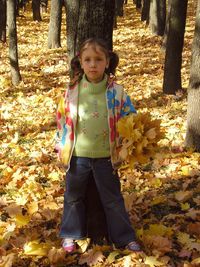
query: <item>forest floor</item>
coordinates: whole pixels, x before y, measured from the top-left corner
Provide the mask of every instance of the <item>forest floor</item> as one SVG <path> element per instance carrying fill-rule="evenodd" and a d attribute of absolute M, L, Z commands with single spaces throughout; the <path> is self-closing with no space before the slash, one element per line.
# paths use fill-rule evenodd
<path fill-rule="evenodd" d="M 183 55 L 182 74 L 183 94 L 175 96 L 163 95 L 162 88 L 164 54 L 161 49 L 162 38 L 151 34 L 150 30 L 140 19 L 140 15 L 131 2 L 125 8 L 124 17 L 118 18 L 118 27 L 114 31 L 114 50 L 120 55 L 120 64 L 116 74 L 119 83 L 123 84 L 130 95 L 136 108 L 140 112 L 149 111 L 154 119 L 161 119 L 161 126 L 167 133 L 160 143 L 160 149 L 154 160 L 121 173 L 121 182 L 126 205 L 139 240 L 143 245 L 144 253 L 136 255 L 127 251 L 115 250 L 106 245 L 100 246 L 88 245 L 88 239 L 78 243 L 80 247 L 78 251 L 71 255 L 67 255 L 62 251 L 58 234 L 62 211 L 64 186 L 63 171 L 58 165 L 56 156 L 54 152 L 54 136 L 56 131 L 55 116 L 56 107 L 60 93 L 64 91 L 69 78 L 66 48 L 65 26 L 62 26 L 62 48 L 47 50 L 47 41 L 49 14 L 44 14 L 42 23 L 33 22 L 30 11 L 30 6 L 18 19 L 19 64 L 23 81 L 15 89 L 11 84 L 10 79 L 8 55 L 8 44 L 0 45 L 1 61 L 0 72 L 1 115 L 0 124 L 1 128 L 0 137 L 0 244 L 0 267 L 71 266 L 123 266 L 152 267 L 156 266 L 183 267 L 200 266 L 200 155 L 191 151 L 185 151 L 183 147 L 186 129 L 187 91 L 189 76 L 191 47 L 194 31 L 195 1 L 190 0 L 189 5 Z"/>

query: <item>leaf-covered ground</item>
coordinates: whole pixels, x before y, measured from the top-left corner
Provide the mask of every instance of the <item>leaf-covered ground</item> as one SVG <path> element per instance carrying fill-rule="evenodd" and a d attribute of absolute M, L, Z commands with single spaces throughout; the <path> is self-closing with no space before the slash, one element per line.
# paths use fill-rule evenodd
<path fill-rule="evenodd" d="M 54 152 L 55 118 L 56 105 L 60 94 L 65 88 L 68 77 L 68 70 L 64 18 L 62 29 L 62 48 L 47 50 L 47 39 L 49 15 L 43 13 L 43 23 L 33 22 L 29 9 L 18 18 L 19 62 L 23 81 L 15 88 L 11 85 L 10 80 L 8 54 L 8 46 L 0 44 L 1 54 L 0 77 L 1 100 L 0 165 L 0 219 L 0 267 L 55 266 L 136 266 L 140 267 L 169 266 L 187 267 L 200 266 L 200 159 L 199 154 L 183 150 L 186 125 L 186 89 L 188 85 L 192 39 L 194 31 L 195 1 L 190 0 L 189 5 L 183 57 L 182 82 L 185 92 L 175 97 L 163 95 L 162 86 L 164 55 L 161 49 L 161 38 L 152 35 L 145 23 L 140 21 L 140 14 L 133 6 L 131 1 L 125 8 L 125 16 L 118 19 L 118 28 L 114 30 L 114 49 L 120 55 L 120 63 L 117 74 L 118 81 L 124 85 L 130 95 L 137 109 L 142 112 L 150 111 L 153 118 L 158 118 L 162 120 L 162 126 L 166 133 L 166 137 L 161 141 L 159 152 L 154 160 L 143 166 L 138 165 L 132 170 L 127 170 L 121 173 L 121 182 L 127 209 L 138 236 L 143 245 L 144 253 L 140 255 L 136 255 L 127 251 L 113 250 L 108 246 L 87 246 L 87 240 L 79 244 L 81 249 L 72 255 L 65 255 L 60 246 L 60 240 L 58 236 L 59 227 L 62 211 L 64 186 L 63 171 L 59 168 L 56 156 Z"/>

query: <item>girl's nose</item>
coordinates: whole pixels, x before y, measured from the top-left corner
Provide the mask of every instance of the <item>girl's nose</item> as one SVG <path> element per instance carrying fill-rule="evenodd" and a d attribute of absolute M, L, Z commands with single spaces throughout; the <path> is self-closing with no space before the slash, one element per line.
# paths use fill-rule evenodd
<path fill-rule="evenodd" d="M 96 64 L 95 61 L 91 61 L 91 67 L 95 67 Z"/>

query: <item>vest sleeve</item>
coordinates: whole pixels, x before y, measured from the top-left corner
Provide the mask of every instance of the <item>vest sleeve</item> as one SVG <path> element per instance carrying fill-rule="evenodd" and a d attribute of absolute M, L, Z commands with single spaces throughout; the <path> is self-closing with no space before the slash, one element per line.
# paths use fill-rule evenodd
<path fill-rule="evenodd" d="M 66 98 L 62 97 L 61 98 L 58 105 L 56 113 L 57 129 L 56 135 L 55 138 L 55 149 L 59 156 L 60 158 L 60 154 L 61 146 L 65 144 L 62 144 L 64 140 L 64 136 L 66 131 L 65 119 L 66 121 L 65 106 L 65 99 Z"/>
<path fill-rule="evenodd" d="M 131 113 L 137 113 L 137 112 L 132 102 L 131 101 L 130 96 L 128 95 L 124 92 L 123 91 L 122 100 L 122 104 L 121 108 L 120 117 L 123 117 Z"/>

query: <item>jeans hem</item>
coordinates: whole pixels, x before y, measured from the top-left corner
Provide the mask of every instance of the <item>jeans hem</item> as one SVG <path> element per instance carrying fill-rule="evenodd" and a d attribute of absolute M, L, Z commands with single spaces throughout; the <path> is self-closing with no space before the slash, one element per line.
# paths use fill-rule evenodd
<path fill-rule="evenodd" d="M 127 246 L 130 242 L 137 241 L 136 238 L 133 238 L 131 239 L 126 242 L 120 243 L 121 244 L 117 243 L 118 244 L 114 243 L 114 245 L 116 248 L 121 248 Z"/>

